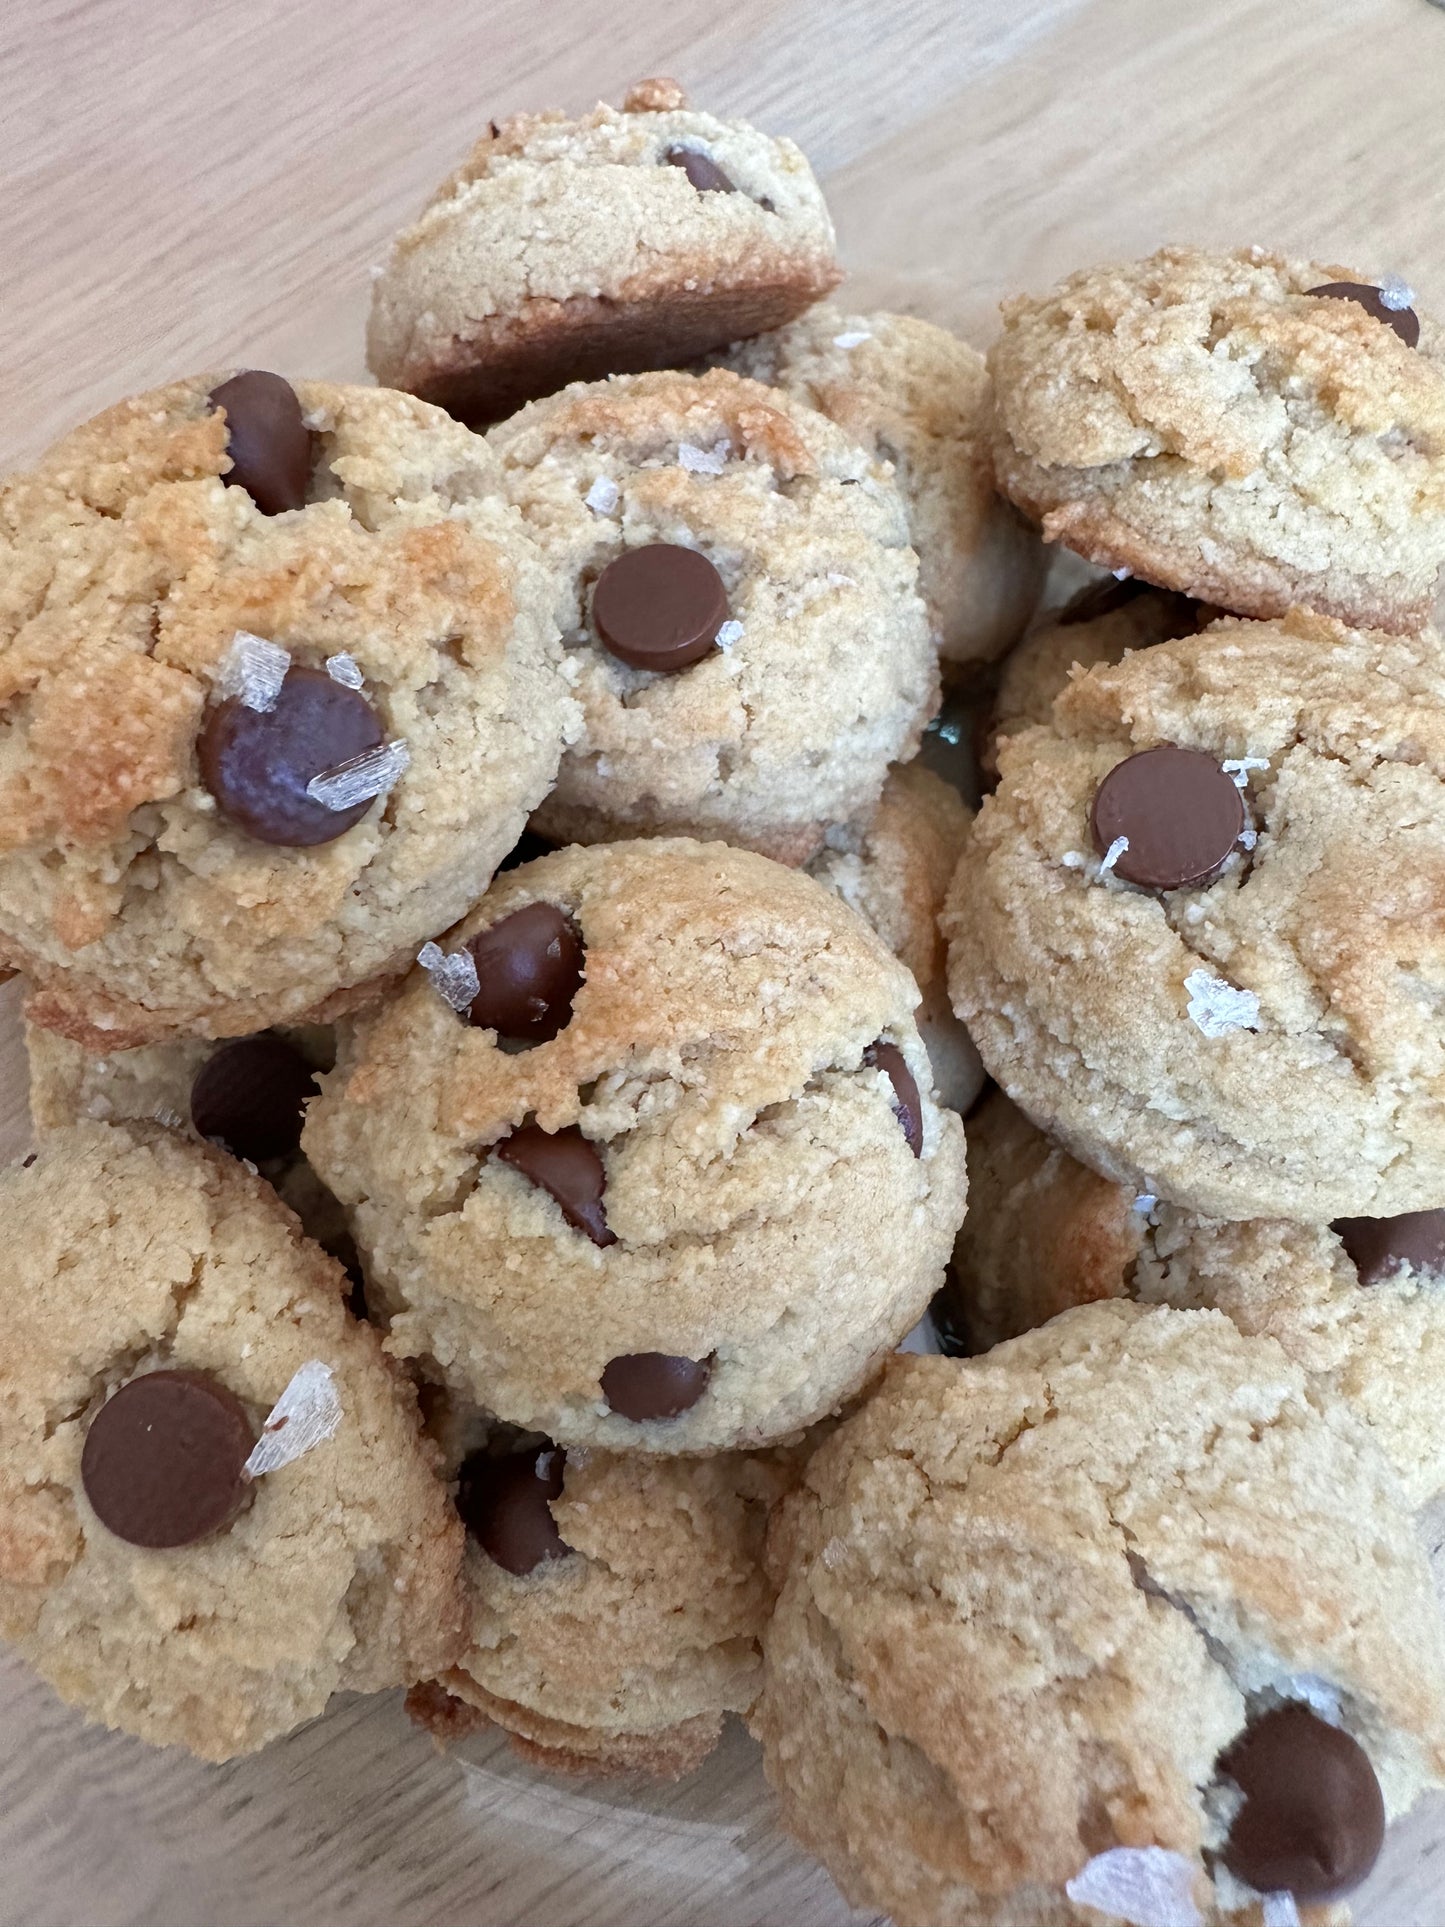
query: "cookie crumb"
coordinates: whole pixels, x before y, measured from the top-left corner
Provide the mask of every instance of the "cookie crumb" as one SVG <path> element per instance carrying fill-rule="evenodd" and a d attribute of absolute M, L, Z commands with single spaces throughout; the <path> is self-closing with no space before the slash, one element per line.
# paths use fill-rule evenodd
<path fill-rule="evenodd" d="M 410 755 L 404 740 L 394 739 L 318 775 L 308 783 L 306 793 L 313 800 L 334 811 L 344 811 L 382 795 L 389 790 L 410 764 Z"/>
<path fill-rule="evenodd" d="M 285 1466 L 336 1434 L 343 1413 L 331 1368 L 319 1359 L 305 1361 L 295 1372 L 264 1422 L 261 1438 L 244 1465 L 246 1475 L 254 1479 Z"/>
<path fill-rule="evenodd" d="M 460 1013 L 466 1012 L 479 994 L 480 984 L 474 958 L 469 950 L 463 949 L 448 955 L 434 942 L 428 941 L 417 954 L 417 961 L 426 972 L 435 990 L 450 1007 Z"/>
<path fill-rule="evenodd" d="M 237 630 L 218 670 L 217 691 L 225 699 L 238 698 L 243 705 L 259 713 L 268 713 L 274 709 L 282 684 L 290 667 L 290 656 L 287 650 L 249 631 Z"/>
<path fill-rule="evenodd" d="M 1120 1918 L 1135 1927 L 1204 1927 L 1193 1894 L 1196 1870 L 1192 1862 L 1180 1854 L 1155 1846 L 1143 1848 L 1114 1848 L 1094 1857 L 1064 1887 L 1070 1901 Z"/>
<path fill-rule="evenodd" d="M 1195 969 L 1184 979 L 1185 987 L 1189 994 L 1188 1015 L 1205 1037 L 1217 1038 L 1236 1030 L 1258 1030 L 1259 1000 L 1255 993 L 1235 987 L 1202 969 Z"/>

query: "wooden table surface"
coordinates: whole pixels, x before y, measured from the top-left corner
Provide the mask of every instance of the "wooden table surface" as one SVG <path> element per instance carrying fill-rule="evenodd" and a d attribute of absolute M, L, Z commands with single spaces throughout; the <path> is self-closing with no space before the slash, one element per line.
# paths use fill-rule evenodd
<path fill-rule="evenodd" d="M 906 307 L 986 342 L 998 297 L 1092 260 L 1138 253 L 1166 241 L 1259 242 L 1406 278 L 1437 313 L 1445 308 L 1445 11 L 1433 0 L 659 0 L 612 6 L 536 0 L 9 0 L 0 15 L 0 468 L 34 456 L 54 434 L 120 395 L 193 369 L 236 363 L 359 378 L 369 266 L 491 115 L 549 104 L 580 108 L 647 73 L 675 73 L 703 104 L 795 136 L 824 176 L 857 300 Z M 777 1837 L 751 1744 L 738 1732 L 695 1781 L 659 1794 L 544 1783 L 494 1742 L 447 1761 L 408 1728 L 395 1701 L 351 1702 L 262 1755 L 218 1769 L 87 1728 L 14 1659 L 0 1654 L 0 1919 L 19 1927 L 455 1924 L 828 1927 L 853 1919 L 826 1878 Z M 1445 1806 L 1430 1805 L 1399 1827 L 1356 1912 L 1363 1927 L 1438 1927 L 1445 1918 Z M 27 1131 L 15 986 L 0 994 L 0 1158 L 22 1150 Z"/>

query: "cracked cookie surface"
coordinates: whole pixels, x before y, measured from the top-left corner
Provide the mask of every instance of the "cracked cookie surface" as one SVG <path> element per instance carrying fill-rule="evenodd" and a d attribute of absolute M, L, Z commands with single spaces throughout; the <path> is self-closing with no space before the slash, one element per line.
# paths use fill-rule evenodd
<path fill-rule="evenodd" d="M 1001 785 L 980 812 L 944 913 L 953 1000 L 991 1073 L 1025 1111 L 1083 1161 L 1136 1189 L 1218 1218 L 1287 1217 L 1306 1222 L 1434 1208 L 1445 1194 L 1445 1043 L 1438 1018 L 1445 986 L 1445 676 L 1438 637 L 1392 638 L 1297 614 L 1273 624 L 1220 623 L 1199 636 L 1165 642 L 1075 679 L 1054 703 L 1052 724 L 1015 735 L 1000 747 Z M 1090 808 L 1101 781 L 1129 755 L 1166 743 L 1243 767 L 1247 834 L 1212 884 L 1147 893 L 1105 874 L 1090 835 Z"/>
<path fill-rule="evenodd" d="M 101 1723 L 217 1760 L 255 1749 L 322 1711 L 332 1692 L 402 1686 L 449 1663 L 461 1641 L 460 1529 L 421 1433 L 414 1395 L 368 1329 L 344 1310 L 345 1279 L 263 1182 L 232 1160 L 149 1126 L 84 1124 L 46 1138 L 32 1165 L 0 1173 L 7 1232 L 0 1268 L 13 1323 L 0 1372 L 0 1629 L 68 1701 Z M 95 1516 L 81 1478 L 82 1452 L 97 1413 L 117 1388 L 154 1369 L 210 1374 L 242 1402 L 256 1432 L 299 1367 L 315 1359 L 329 1367 L 342 1414 L 334 1435 L 254 1482 L 251 1501 L 230 1525 L 202 1542 L 150 1551 L 118 1537 Z"/>
<path fill-rule="evenodd" d="M 1099 1918 L 1062 1891 L 1092 1857 L 1118 1847 L 1160 1846 L 1192 1863 L 1194 1895 L 1210 1921 L 1257 1919 L 1258 1896 L 1205 1873 L 1229 1821 L 1215 1763 L 1256 1711 L 1280 1701 L 1306 1700 L 1364 1746 L 1393 1817 L 1442 1774 L 1445 1649 L 1428 1570 L 1392 1476 L 1343 1406 L 1313 1403 L 1303 1373 L 1269 1340 L 1243 1337 L 1222 1315 L 1106 1304 L 1081 1308 L 979 1360 L 895 1359 L 870 1402 L 822 1447 L 776 1517 L 768 1550 L 782 1588 L 765 1640 L 764 1692 L 754 1721 L 788 1829 L 822 1859 L 853 1903 L 887 1912 L 904 1927 L 1049 1927 Z"/>
<path fill-rule="evenodd" d="M 724 845 L 661 840 L 563 851 L 505 874 L 445 943 L 453 953 L 530 904 L 552 905 L 580 934 L 584 972 L 558 1034 L 528 1050 L 501 1047 L 495 1030 L 466 1025 L 421 972 L 342 1034 L 339 1062 L 310 1111 L 302 1144 L 320 1174 L 350 1209 L 372 1301 L 389 1317 L 389 1348 L 427 1360 L 447 1383 L 504 1419 L 562 1443 L 667 1454 L 756 1445 L 800 1430 L 850 1397 L 917 1320 L 938 1282 L 965 1204 L 962 1124 L 933 1100 L 928 1059 L 914 1024 L 915 983 L 855 913 L 810 878 Z M 612 1362 L 647 1355 L 698 1366 L 691 1403 L 671 1417 L 628 1418 L 603 1385 Z M 572 1167 L 592 1170 L 593 1231 L 577 1228 L 589 1204 L 573 1187 L 573 1215 L 508 1160 L 512 1134 L 522 1126 L 570 1136 Z"/>

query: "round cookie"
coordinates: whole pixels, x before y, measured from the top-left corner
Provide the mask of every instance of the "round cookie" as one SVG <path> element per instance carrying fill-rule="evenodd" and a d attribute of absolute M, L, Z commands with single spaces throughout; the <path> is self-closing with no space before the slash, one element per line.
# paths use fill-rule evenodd
<path fill-rule="evenodd" d="M 1353 1885 L 1366 1873 L 1384 1826 L 1445 1772 L 1445 1650 L 1427 1565 L 1392 1476 L 1343 1407 L 1313 1402 L 1303 1374 L 1270 1340 L 1243 1337 L 1223 1316 L 1109 1304 L 1082 1307 L 978 1360 L 893 1359 L 877 1394 L 822 1447 L 776 1517 L 768 1551 L 782 1587 L 765 1639 L 764 1689 L 754 1721 L 787 1828 L 824 1861 L 850 1901 L 912 1927 L 1076 1927 L 1105 1918 L 1158 1918 L 1258 1922 L 1259 1885 L 1318 1900 L 1320 1884 Z M 1314 1828 L 1286 1818 L 1275 1845 L 1319 1849 L 1327 1883 L 1268 1864 L 1251 1835 L 1263 1807 L 1240 1799 L 1273 1712 L 1297 1732 L 1282 1762 Z M 1130 1870 L 1168 1878 L 1179 1911 L 1138 1914 L 1103 1897 Z M 1321 1755 L 1342 1756 L 1353 1799 L 1343 1817 L 1314 1796 Z"/>
<path fill-rule="evenodd" d="M 912 543 L 919 556 L 919 583 L 946 672 L 973 671 L 1002 654 L 1017 638 L 1037 602 L 1048 558 L 1036 531 L 994 490 L 989 446 L 990 382 L 983 356 L 947 331 L 915 317 L 881 312 L 853 316 L 825 303 L 782 329 L 733 345 L 723 363 L 745 376 L 774 385 L 830 417 L 852 438 L 891 464 L 908 509 Z"/>
<path fill-rule="evenodd" d="M 1445 959 L 1445 662 L 1438 640 L 1356 632 L 1301 612 L 1272 624 L 1221 623 L 1199 636 L 1165 642 L 1074 679 L 1054 703 L 1051 725 L 1022 732 L 1000 747 L 1001 786 L 981 809 L 944 913 L 953 1001 L 997 1082 L 1076 1157 L 1135 1189 L 1217 1218 L 1383 1216 L 1436 1207 L 1445 1196 L 1445 1039 L 1438 1018 Z"/>
<path fill-rule="evenodd" d="M 477 898 L 550 783 L 576 712 L 559 674 L 550 581 L 482 440 L 411 397 L 358 387 L 284 381 L 252 371 L 223 384 L 201 376 L 122 402 L 61 440 L 38 467 L 0 490 L 0 627 L 9 715 L 0 780 L 0 954 L 31 979 L 31 1019 L 102 1052 L 189 1035 L 241 1035 L 277 1022 L 322 1021 L 364 996 Z"/>
<path fill-rule="evenodd" d="M 1264 1219 L 1232 1223 L 1197 1217 L 1100 1177 L 1051 1144 L 999 1091 L 973 1113 L 968 1128 L 971 1209 L 956 1244 L 952 1276 L 944 1294 L 947 1321 L 979 1351 L 1037 1326 L 1072 1305 L 1121 1296 L 1182 1309 L 1218 1308 L 1247 1334 L 1268 1336 L 1354 1409 L 1392 1464 L 1412 1504 L 1424 1505 L 1445 1490 L 1445 1442 L 1438 1419 L 1445 1385 L 1445 1209 L 1394 1220 L 1342 1220 L 1333 1227 Z"/>
<path fill-rule="evenodd" d="M 1220 612 L 1132 577 L 1119 581 L 1109 577 L 1086 587 L 1064 607 L 1045 616 L 1005 659 L 999 676 L 981 759 L 989 777 L 996 780 L 998 741 L 1032 725 L 1049 723 L 1054 698 L 1068 685 L 1071 671 L 1118 663 L 1130 651 L 1194 633 Z"/>
<path fill-rule="evenodd" d="M 86 1123 L 44 1138 L 34 1159 L 0 1174 L 6 1229 L 0 1273 L 11 1323 L 0 1371 L 0 1629 L 68 1701 L 106 1725 L 217 1760 L 257 1748 L 320 1712 L 335 1690 L 374 1691 L 431 1676 L 460 1649 L 462 1534 L 421 1434 L 414 1397 L 369 1330 L 346 1314 L 342 1271 L 308 1240 L 268 1187 L 235 1161 L 151 1126 Z M 328 1380 L 336 1424 L 292 1461 L 245 1478 L 239 1460 L 301 1367 Z"/>
<path fill-rule="evenodd" d="M 366 1265 L 369 1302 L 389 1317 L 389 1345 L 505 1421 L 561 1443 L 668 1455 L 749 1447 L 798 1432 L 854 1394 L 920 1316 L 937 1285 L 965 1204 L 962 1124 L 932 1098 L 928 1058 L 910 1014 L 918 993 L 910 976 L 855 914 L 810 878 L 728 846 L 664 840 L 565 850 L 507 873 L 448 938 L 437 978 L 472 1016 L 466 1022 L 423 971 L 343 1033 L 339 1063 L 308 1115 L 303 1147 L 346 1207 Z"/>
<path fill-rule="evenodd" d="M 622 835 L 678 833 L 722 837 L 793 863 L 808 860 L 830 824 L 852 820 L 875 805 L 890 763 L 911 757 L 937 701 L 937 670 L 901 497 L 884 469 L 823 416 L 773 390 L 718 369 L 701 376 L 669 372 L 618 378 L 539 401 L 489 434 L 513 496 L 561 577 L 565 668 L 583 708 L 584 726 L 533 826 L 555 841 L 606 841 Z M 677 644 L 640 669 L 649 619 Z"/>
<path fill-rule="evenodd" d="M 840 281 L 828 209 L 806 159 L 792 142 L 691 108 L 677 82 L 653 78 L 632 88 L 620 112 L 602 104 L 578 120 L 557 111 L 519 115 L 495 124 L 396 242 L 374 285 L 367 341 L 368 366 L 379 381 L 417 394 L 472 422 L 490 423 L 569 382 L 681 364 L 733 340 L 784 324 Z"/>
<path fill-rule="evenodd" d="M 454 1667 L 409 1697 L 412 1715 L 446 1741 L 488 1721 L 506 1728 L 523 1757 L 557 1771 L 594 1774 L 638 1772 L 676 1779 L 699 1765 L 718 1742 L 726 1713 L 747 1713 L 761 1683 L 761 1634 L 772 1599 L 761 1564 L 767 1518 L 793 1479 L 783 1459 L 727 1453 L 704 1459 L 645 1459 L 602 1452 L 567 1455 L 546 1440 L 489 1439 L 461 1462 L 458 1504 L 469 1529 L 463 1572 L 469 1611 L 467 1646 Z"/>
<path fill-rule="evenodd" d="M 989 358 L 996 396 L 994 459 L 998 485 L 1055 539 L 1088 558 L 1246 615 L 1275 617 L 1297 603 L 1357 625 L 1410 633 L 1428 620 L 1445 551 L 1445 354 L 1439 329 L 1415 316 L 1408 291 L 1386 282 L 1383 295 L 1346 269 L 1284 259 L 1257 247 L 1219 255 L 1168 247 L 1143 261 L 1082 270 L 1043 298 L 1020 297 L 1003 305 L 1004 329 Z"/>
<path fill-rule="evenodd" d="M 809 873 L 842 898 L 869 924 L 912 973 L 921 993 L 915 1018 L 927 1049 L 940 1102 L 964 1115 L 974 1103 L 984 1083 L 981 1063 L 964 1027 L 953 1014 L 946 983 L 946 949 L 937 920 L 968 833 L 970 813 L 955 789 L 918 760 L 891 770 L 877 809 L 863 830 L 849 827 L 830 834 L 828 845 L 808 866 Z"/>

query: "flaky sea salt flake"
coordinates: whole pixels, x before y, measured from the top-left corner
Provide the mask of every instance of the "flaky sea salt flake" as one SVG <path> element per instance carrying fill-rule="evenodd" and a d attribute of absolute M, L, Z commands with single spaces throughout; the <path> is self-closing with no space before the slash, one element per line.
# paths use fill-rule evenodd
<path fill-rule="evenodd" d="M 331 679 L 348 688 L 359 690 L 364 686 L 364 676 L 359 666 L 349 653 L 340 652 L 325 659 L 325 668 Z"/>
<path fill-rule="evenodd" d="M 1113 578 L 1120 581 L 1128 580 L 1133 576 L 1133 572 L 1131 568 L 1124 566 L 1111 571 Z"/>
<path fill-rule="evenodd" d="M 243 1468 L 254 1479 L 279 1469 L 332 1437 L 341 1423 L 342 1409 L 331 1368 L 321 1360 L 311 1359 L 297 1369 L 264 1422 L 261 1437 Z"/>
<path fill-rule="evenodd" d="M 1258 831 L 1252 826 L 1247 826 L 1241 831 L 1238 841 L 1242 848 L 1247 851 L 1251 851 L 1255 848 L 1258 841 Z"/>
<path fill-rule="evenodd" d="M 1155 1845 L 1144 1848 L 1114 1848 L 1096 1856 L 1064 1887 L 1068 1898 L 1076 1904 L 1092 1907 L 1129 1923 L 1131 1927 L 1204 1927 L 1193 1894 L 1196 1868 L 1186 1857 Z"/>
<path fill-rule="evenodd" d="M 1293 1894 L 1287 1891 L 1278 1891 L 1262 1895 L 1262 1927 L 1300 1927 L 1300 1916 Z"/>
<path fill-rule="evenodd" d="M 1127 836 L 1120 835 L 1113 839 L 1101 861 L 1099 875 L 1111 873 L 1121 857 L 1128 851 L 1130 844 Z"/>
<path fill-rule="evenodd" d="M 1228 775 L 1239 789 L 1245 789 L 1250 771 L 1264 771 L 1270 767 L 1270 759 L 1246 756 L 1235 759 L 1227 759 L 1221 762 L 1221 770 Z"/>
<path fill-rule="evenodd" d="M 865 330 L 843 332 L 833 337 L 833 345 L 841 349 L 850 350 L 873 338 L 871 331 Z"/>
<path fill-rule="evenodd" d="M 1412 308 L 1416 300 L 1415 290 L 1399 276 L 1387 275 L 1380 281 L 1378 289 L 1382 305 L 1389 310 L 1396 312 Z"/>
<path fill-rule="evenodd" d="M 268 713 L 274 709 L 280 689 L 290 666 L 290 655 L 285 649 L 249 631 L 237 630 L 220 668 L 217 685 L 222 698 L 238 698 L 243 705 L 259 713 Z"/>
<path fill-rule="evenodd" d="M 716 645 L 726 653 L 732 649 L 742 638 L 745 632 L 743 624 L 735 619 L 729 619 L 719 627 L 715 639 Z"/>
<path fill-rule="evenodd" d="M 388 791 L 410 764 L 410 755 L 404 740 L 394 739 L 317 775 L 307 785 L 307 796 L 334 811 L 340 812 L 372 800 Z"/>
<path fill-rule="evenodd" d="M 418 951 L 417 962 L 427 974 L 435 990 L 450 1007 L 460 1013 L 468 1011 L 479 993 L 480 985 L 474 958 L 469 950 L 463 949 L 450 954 L 444 953 L 436 943 L 429 941 Z"/>
<path fill-rule="evenodd" d="M 599 475 L 593 481 L 584 499 L 586 505 L 597 515 L 610 515 L 615 509 L 619 499 L 619 490 L 617 485 L 609 476 Z"/>
<path fill-rule="evenodd" d="M 1158 1200 L 1156 1195 L 1141 1191 L 1133 1200 L 1132 1211 L 1147 1218 L 1156 1209 Z"/>
<path fill-rule="evenodd" d="M 722 439 L 710 450 L 705 450 L 686 442 L 680 443 L 678 449 L 678 463 L 683 469 L 694 473 L 718 475 L 724 471 L 732 444 L 726 439 Z"/>
<path fill-rule="evenodd" d="M 1237 988 L 1201 968 L 1191 972 L 1183 981 L 1189 996 L 1187 1015 L 1207 1038 L 1218 1038 L 1236 1030 L 1254 1030 L 1258 1028 L 1259 1000 L 1255 993 Z"/>

